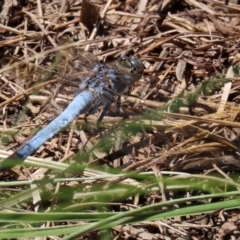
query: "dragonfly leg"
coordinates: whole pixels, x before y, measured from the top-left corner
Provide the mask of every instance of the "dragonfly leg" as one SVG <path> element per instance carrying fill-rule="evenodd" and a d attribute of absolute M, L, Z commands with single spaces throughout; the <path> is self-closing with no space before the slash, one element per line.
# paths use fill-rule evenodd
<path fill-rule="evenodd" d="M 116 106 L 116 114 L 119 115 L 120 115 L 121 107 L 121 97 L 119 96 L 117 97 Z"/>
<path fill-rule="evenodd" d="M 106 113 L 108 110 L 111 104 L 110 102 L 106 104 L 105 104 L 104 108 L 101 113 L 99 117 L 98 118 L 96 127 L 98 128 L 94 130 L 92 134 L 92 136 L 96 136 L 98 133 L 101 137 L 102 135 L 100 128 L 100 124 L 103 118 L 106 114 Z M 87 121 L 87 117 L 91 114 L 95 112 L 98 108 L 100 104 L 97 104 L 93 106 L 89 109 L 89 111 L 85 114 L 84 119 L 86 123 Z"/>
<path fill-rule="evenodd" d="M 111 103 L 107 103 L 104 107 L 104 108 L 101 113 L 97 121 L 97 130 L 98 134 L 102 137 L 102 132 L 100 128 L 100 123 L 101 125 L 102 120 L 106 114 L 110 107 Z"/>
<path fill-rule="evenodd" d="M 91 114 L 92 114 L 97 110 L 100 105 L 101 104 L 96 104 L 92 106 L 85 115 L 84 118 L 85 122 L 87 122 L 87 117 Z"/>
<path fill-rule="evenodd" d="M 116 114 L 117 116 L 121 116 L 121 96 L 119 96 L 117 97 L 116 106 Z M 123 118 L 123 119 L 127 119 L 128 118 L 128 114 L 127 116 L 126 111 L 125 112 L 123 108 L 122 111 L 123 109 L 123 116 L 122 114 Z"/>
<path fill-rule="evenodd" d="M 103 118 L 106 114 L 107 111 L 109 110 L 111 103 L 107 103 L 104 107 L 104 108 L 101 113 L 97 121 L 98 126 L 101 122 Z"/>

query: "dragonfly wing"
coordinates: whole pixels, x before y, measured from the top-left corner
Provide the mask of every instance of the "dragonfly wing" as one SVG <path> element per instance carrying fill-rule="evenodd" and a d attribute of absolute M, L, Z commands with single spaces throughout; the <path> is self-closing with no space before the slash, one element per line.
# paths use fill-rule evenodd
<path fill-rule="evenodd" d="M 93 69 L 98 63 L 97 59 L 94 55 L 89 52 L 84 51 L 80 49 L 74 48 L 69 48 L 60 51 L 56 57 L 60 59 L 55 71 L 59 77 L 60 76 L 59 82 L 61 86 L 58 93 L 60 94 L 59 97 L 64 99 L 66 96 L 68 100 L 70 97 L 75 97 L 80 90 L 80 85 L 83 80 L 87 77 L 94 75 Z M 65 103 L 64 106 L 65 108 Z"/>

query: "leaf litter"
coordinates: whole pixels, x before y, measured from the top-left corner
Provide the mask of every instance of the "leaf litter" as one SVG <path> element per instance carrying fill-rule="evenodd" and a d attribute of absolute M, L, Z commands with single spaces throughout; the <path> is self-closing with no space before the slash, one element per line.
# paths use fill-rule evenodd
<path fill-rule="evenodd" d="M 113 104 L 101 124 L 101 135 L 95 129 L 99 111 L 86 117 L 80 116 L 71 126 L 55 136 L 37 151 L 34 156 L 33 165 L 18 166 L 8 173 L 3 174 L 2 181 L 31 179 L 36 180 L 58 177 L 59 172 L 53 167 L 42 168 L 36 164 L 46 160 L 58 164 L 58 169 L 66 168 L 65 163 L 72 164 L 79 158 L 84 159 L 82 163 L 93 169 L 103 166 L 108 169 L 116 169 L 119 173 L 138 172 L 152 172 L 161 183 L 163 171 L 181 172 L 187 174 L 213 175 L 217 173 L 225 179 L 229 180 L 228 173 L 238 173 L 240 168 L 239 157 L 239 79 L 240 66 L 239 39 L 240 35 L 239 22 L 240 7 L 237 1 L 188 0 L 182 1 L 169 0 L 157 1 L 43 1 L 5 1 L 0 4 L 0 52 L 1 56 L 0 101 L 1 158 L 7 157 L 36 132 L 40 128 L 49 123 L 71 100 L 74 96 L 70 94 L 72 90 L 67 84 L 59 84 L 59 80 L 69 80 L 72 67 L 77 55 L 85 49 L 93 53 L 99 61 L 110 65 L 119 57 L 125 55 L 135 56 L 142 60 L 145 67 L 143 78 L 134 87 L 130 95 L 121 97 L 121 112 L 116 112 L 117 104 Z M 117 239 L 187 239 L 223 239 L 227 237 L 236 239 L 239 234 L 238 212 L 233 210 L 219 212 L 215 212 L 164 219 L 160 221 L 146 221 L 120 226 L 113 226 L 111 234 Z M 91 202 L 94 198 L 86 195 L 99 189 L 111 189 L 122 184 L 144 186 L 129 175 L 109 179 L 103 174 L 86 169 L 73 174 L 66 173 L 64 177 L 103 177 L 97 180 L 74 181 L 50 186 L 51 198 L 43 199 L 44 193 L 31 195 L 34 203 L 38 201 L 44 203 L 43 212 L 49 207 L 52 211 L 70 209 L 81 202 L 73 193 L 68 207 L 59 202 L 67 186 L 72 191 L 85 193 L 82 203 Z M 201 187 L 169 190 L 166 181 L 154 192 L 150 186 L 150 180 L 143 185 L 149 190 L 140 197 L 136 194 L 119 198 L 109 197 L 108 205 L 118 202 L 115 207 L 105 208 L 112 211 L 129 211 L 133 208 L 181 197 L 220 191 L 222 186 L 212 186 L 210 180 L 205 180 Z M 101 234 L 93 231 L 80 237 L 79 239 L 101 239 Z M 20 208 L 30 211 L 37 211 L 29 201 L 25 201 Z M 82 68 L 78 75 L 79 81 L 90 72 Z M 194 202 L 189 201 L 186 205 L 196 206 Z M 231 222 L 231 226 L 226 232 L 225 227 Z M 14 194 L 11 190 L 7 189 L 5 193 Z M 178 209 L 181 205 L 174 205 L 173 209 Z M 3 192 L 2 199 L 7 198 Z M 213 201 L 224 201 L 220 198 Z M 82 211 L 81 205 L 77 211 Z"/>

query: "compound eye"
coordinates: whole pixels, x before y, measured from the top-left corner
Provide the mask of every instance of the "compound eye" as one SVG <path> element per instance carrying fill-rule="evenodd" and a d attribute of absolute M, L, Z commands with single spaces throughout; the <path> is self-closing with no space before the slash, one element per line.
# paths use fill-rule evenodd
<path fill-rule="evenodd" d="M 131 73 L 136 80 L 140 79 L 143 73 L 144 69 L 144 67 L 141 61 L 136 58 L 124 56 L 124 57 L 119 58 L 116 63 L 117 69 L 118 67 L 119 72 L 126 73 Z"/>
<path fill-rule="evenodd" d="M 142 76 L 144 69 L 144 67 L 142 63 L 139 59 L 135 58 L 131 58 L 129 59 L 131 63 L 132 68 L 131 66 L 132 73 L 137 74 L 141 74 Z"/>
<path fill-rule="evenodd" d="M 122 57 L 118 59 L 116 65 L 117 63 L 117 67 L 121 70 L 122 69 L 128 72 L 131 72 L 132 66 L 131 62 L 129 57 L 125 56 L 123 57 Z"/>

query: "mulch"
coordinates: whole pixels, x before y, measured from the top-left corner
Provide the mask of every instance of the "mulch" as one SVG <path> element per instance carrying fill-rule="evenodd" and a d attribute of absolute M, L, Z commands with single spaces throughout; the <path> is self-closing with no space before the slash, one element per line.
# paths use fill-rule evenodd
<path fill-rule="evenodd" d="M 92 151 L 89 164 L 96 165 L 106 164 L 111 167 L 127 170 L 147 171 L 167 170 L 206 174 L 211 172 L 226 173 L 240 170 L 239 151 L 240 142 L 239 103 L 240 99 L 239 68 L 240 8 L 239 1 L 186 0 L 140 1 L 133 0 L 125 1 L 77 1 L 70 0 L 66 1 L 48 0 L 34 1 L 20 0 L 16 1 L 6 0 L 0 3 L 0 55 L 1 59 L 0 80 L 0 129 L 1 133 L 0 150 L 1 156 L 8 156 L 10 150 L 14 151 L 40 127 L 44 126 L 63 110 L 73 97 L 71 83 L 69 88 L 58 87 L 61 80 L 70 83 L 69 72 L 74 65 L 72 60 L 84 50 L 91 52 L 96 58 L 90 59 L 92 63 L 103 62 L 110 65 L 121 56 L 134 56 L 142 61 L 145 67 L 142 79 L 136 83 L 129 96 L 121 96 L 122 104 L 120 113 L 116 113 L 117 104 L 115 102 L 100 125 L 102 133 L 107 135 L 110 141 L 104 142 L 105 146 L 98 150 L 92 149 L 101 139 L 101 135 L 94 130 L 99 111 L 86 117 L 81 116 L 74 123 L 70 131 L 65 130 L 55 136 L 36 152 L 34 156 L 64 162 L 80 151 Z M 197 216 L 190 219 L 174 220 L 169 224 L 187 234 L 189 238 L 185 237 L 165 226 L 150 228 L 150 225 L 132 226 L 131 230 L 116 227 L 113 232 L 117 234 L 125 229 L 126 233 L 122 239 L 203 239 L 235 239 L 239 237 L 237 220 L 238 212 L 231 211 L 223 213 L 220 211 L 203 217 Z M 61 64 L 55 67 L 53 73 L 46 81 L 42 81 L 59 51 L 63 56 Z M 20 179 L 24 179 L 24 171 L 18 166 L 15 171 Z M 87 75 L 88 69 L 80 69 L 79 80 Z M 139 235 L 139 229 L 144 229 L 147 235 Z M 82 65 L 87 65 L 82 59 Z M 28 170 L 34 172 L 33 167 Z"/>

